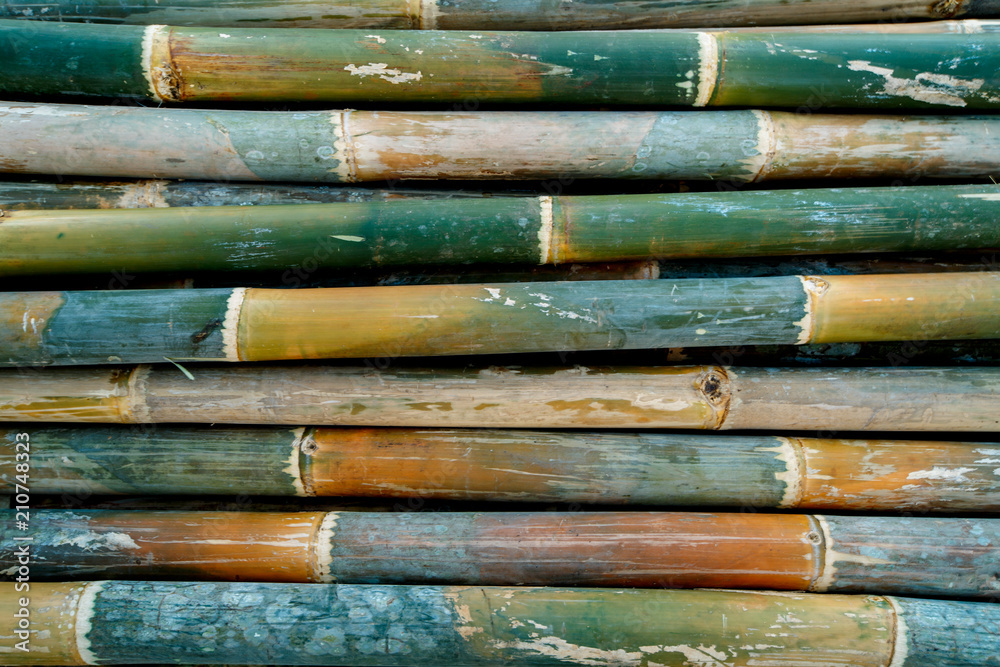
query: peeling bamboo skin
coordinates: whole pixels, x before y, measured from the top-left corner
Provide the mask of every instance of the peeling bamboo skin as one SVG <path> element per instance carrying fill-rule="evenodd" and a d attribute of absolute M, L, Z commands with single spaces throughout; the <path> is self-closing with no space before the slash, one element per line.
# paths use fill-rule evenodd
<path fill-rule="evenodd" d="M 337 183 L 397 179 L 458 179 L 621 178 L 756 181 L 793 178 L 916 177 L 954 178 L 990 175 L 1000 168 L 1000 120 L 994 117 L 864 116 L 804 115 L 755 111 L 677 112 L 264 112 L 8 103 L 0 107 L 0 171 L 14 173 L 151 178 L 189 178 L 228 181 L 297 181 Z"/>
<path fill-rule="evenodd" d="M 667 367 L 480 369 L 398 369 L 379 371 L 372 367 L 235 365 L 197 367 L 194 383 L 172 366 L 105 369 L 20 369 L 0 372 L 0 420 L 22 422 L 187 423 L 509 428 L 650 428 L 818 430 L 831 431 L 997 431 L 1000 423 L 996 408 L 1000 370 L 989 368 L 874 368 L 764 369 L 709 366 Z"/>
<path fill-rule="evenodd" d="M 38 580 L 116 579 L 151 580 L 163 579 L 340 583 L 601 586 L 690 588 L 707 587 L 989 597 L 1000 591 L 995 565 L 1000 541 L 1000 520 L 790 515 L 624 512 L 522 513 L 216 512 L 32 510 L 32 577 Z M 13 509 L 6 514 L 0 564 L 16 564 Z"/>
<path fill-rule="evenodd" d="M 210 28 L 108 26 L 67 23 L 34 23 L 0 20 L 0 38 L 14 54 L 0 78 L 0 89 L 19 95 L 77 95 L 144 98 L 156 101 L 391 101 L 422 102 L 463 101 L 471 95 L 482 101 L 508 103 L 541 101 L 576 104 L 631 104 L 697 106 L 765 106 L 795 108 L 816 100 L 815 88 L 823 84 L 821 106 L 837 108 L 993 108 L 1000 105 L 1000 58 L 993 59 L 1000 37 L 989 32 L 971 35 L 925 34 L 916 42 L 906 35 L 882 34 L 711 33 L 646 31 L 632 32 L 509 32 L 474 34 L 434 31 L 324 31 L 233 28 L 229 33 Z M 83 73 L 74 59 L 65 65 L 66 52 L 88 58 L 94 64 Z"/>
<path fill-rule="evenodd" d="M 296 184 L 194 182 L 184 181 L 146 180 L 130 182 L 68 183 L 21 181 L 0 182 L 0 208 L 7 216 L 13 211 L 84 209 L 137 209 L 183 207 L 286 205 L 299 204 L 350 203 L 418 198 L 448 199 L 482 197 L 485 193 L 466 190 L 438 190 L 407 188 L 383 188 L 339 187 Z"/>
<path fill-rule="evenodd" d="M 873 1 L 846 6 L 833 2 L 786 3 L 774 0 L 694 2 L 687 0 L 663 3 L 654 7 L 632 0 L 614 0 L 568 7 L 538 0 L 492 3 L 481 0 L 454 0 L 447 2 L 415 3 L 404 0 L 372 0 L 358 1 L 300 0 L 278 3 L 247 0 L 224 3 L 207 3 L 202 0 L 138 0 L 127 5 L 111 0 L 32 2 L 6 0 L 0 7 L 0 18 L 98 23 L 151 24 L 231 27 L 236 26 L 300 28 L 407 28 L 471 30 L 581 30 L 800 24 L 826 24 L 840 22 L 881 21 L 892 27 L 904 20 L 939 19 L 996 15 L 999 11 L 989 1 L 928 4 L 925 0 Z"/>
<path fill-rule="evenodd" d="M 648 661 L 679 667 L 694 657 L 712 656 L 740 665 L 794 658 L 806 663 L 888 667 L 894 646 L 910 639 L 910 630 L 894 635 L 893 599 L 883 597 L 702 591 L 493 588 L 216 583 L 95 582 L 84 587 L 72 584 L 37 584 L 38 594 L 55 600 L 75 593 L 85 600 L 85 610 L 75 621 L 70 613 L 50 607 L 38 615 L 38 629 L 61 623 L 75 627 L 85 657 L 100 664 L 171 663 L 204 663 L 206 653 L 217 663 L 243 664 L 442 665 L 550 665 L 599 660 L 609 665 L 637 665 Z M 976 614 L 986 627 L 995 626 L 997 613 L 989 604 L 938 603 L 937 628 L 961 626 Z M 976 665 L 962 659 L 982 657 L 981 647 L 955 652 L 952 665 Z M 218 634 L 179 635 L 173 627 L 215 628 Z M 784 629 L 788 637 L 767 637 L 768 627 Z M 12 664 L 44 664 L 12 654 Z M 70 655 L 58 655 L 63 664 L 84 664 Z M 11 607 L 13 594 L 7 586 L 2 599 Z M 54 640 L 35 639 L 39 648 Z"/>
<path fill-rule="evenodd" d="M 17 433 L 28 433 L 32 444 L 32 489 L 39 494 L 215 495 L 402 497 L 474 501 L 483 500 L 691 506 L 792 507 L 826 510 L 992 512 L 1000 510 L 1000 480 L 995 474 L 1000 444 L 899 440 L 857 440 L 652 433 L 558 432 L 484 429 L 246 428 L 151 426 L 145 427 L 44 427 L 26 424 L 0 430 L 0 493 L 13 493 Z"/>
<path fill-rule="evenodd" d="M 741 256 L 822 253 L 892 252 L 1000 247 L 1000 233 L 994 224 L 1000 199 L 994 185 L 891 188 L 554 197 L 519 197 L 415 201 L 401 200 L 284 206 L 119 210 L 9 211 L 0 222 L 0 276 L 105 271 L 169 271 L 284 270 L 312 257 L 319 266 L 346 268 L 431 264 L 508 263 L 533 264 L 638 260 L 656 257 Z"/>

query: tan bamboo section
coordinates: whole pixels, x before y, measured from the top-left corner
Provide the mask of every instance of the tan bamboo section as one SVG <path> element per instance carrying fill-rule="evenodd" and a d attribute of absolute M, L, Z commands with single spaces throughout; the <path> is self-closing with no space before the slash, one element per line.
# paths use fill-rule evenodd
<path fill-rule="evenodd" d="M 996 431 L 1000 420 L 995 405 L 1000 369 L 988 367 L 906 368 L 763 368 L 708 366 L 591 368 L 393 368 L 379 371 L 373 366 L 196 366 L 190 371 L 193 381 L 173 365 L 110 368 L 10 370 L 0 371 L 0 420 L 22 422 L 199 423 L 440 427 L 601 428 L 770 429 L 790 431 Z"/>
<path fill-rule="evenodd" d="M 0 104 L 0 170 L 7 173 L 242 181 L 292 181 L 341 183 L 403 179 L 547 179 L 618 178 L 711 180 L 738 183 L 788 179 L 867 178 L 964 178 L 991 175 L 1000 169 L 1000 119 L 995 116 L 915 116 L 802 114 L 776 111 L 484 112 L 337 111 L 277 112 L 145 108 L 8 102 Z"/>

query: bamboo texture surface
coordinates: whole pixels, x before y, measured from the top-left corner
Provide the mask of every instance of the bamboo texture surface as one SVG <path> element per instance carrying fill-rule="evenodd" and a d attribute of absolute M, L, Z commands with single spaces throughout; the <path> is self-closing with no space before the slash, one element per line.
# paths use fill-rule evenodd
<path fill-rule="evenodd" d="M 194 367 L 193 381 L 171 365 L 108 368 L 14 369 L 0 371 L 0 421 L 30 422 L 257 424 L 435 427 L 605 428 L 768 429 L 791 431 L 997 431 L 1000 424 L 997 408 L 1000 369 L 989 367 L 947 368 L 765 368 L 706 366 L 592 368 L 393 368 L 379 371 L 375 361 L 370 366 L 293 366 L 243 365 Z"/>
<path fill-rule="evenodd" d="M 298 112 L 155 108 L 0 102 L 0 170 L 5 173 L 240 181 L 293 181 L 343 183 L 400 179 L 555 179 L 559 184 L 579 178 L 717 180 L 734 184 L 774 180 L 876 177 L 901 179 L 984 177 L 1000 170 L 1000 118 L 993 116 L 960 116 L 826 115 L 754 110 L 574 112 L 538 111 L 304 111 Z"/>
<path fill-rule="evenodd" d="M 224 33 L 212 28 L 162 26 L 118 26 L 0 20 L 0 48 L 8 53 L 0 78 L 0 90 L 7 95 L 129 97 L 159 102 L 332 102 L 336 103 L 463 102 L 521 104 L 690 106 L 889 109 L 1000 108 L 1000 34 L 988 32 L 969 34 L 925 33 L 917 40 L 904 33 L 758 33 L 662 31 L 499 32 L 391 31 L 233 28 Z"/>
<path fill-rule="evenodd" d="M 484 429 L 320 428 L 159 426 L 147 430 L 113 426 L 11 424 L 0 430 L 0 493 L 14 494 L 17 434 L 26 433 L 33 444 L 31 479 L 34 493 L 76 495 L 253 496 L 408 498 L 472 501 L 551 502 L 761 508 L 796 508 L 831 511 L 997 512 L 1000 508 L 1000 480 L 995 473 L 1000 443 L 770 436 L 745 436 L 593 431 L 574 432 Z"/>
<path fill-rule="evenodd" d="M 934 251 L 1000 247 L 1000 233 L 995 222 L 1000 205 L 1000 187 L 991 185 L 957 186 L 626 195 L 396 199 L 367 202 L 284 206 L 147 208 L 132 210 L 59 210 L 6 212 L 0 224 L 0 276 L 98 272 L 287 270 L 311 258 L 317 267 L 344 268 L 417 265 L 542 264 L 630 261 L 660 258 Z"/>
<path fill-rule="evenodd" d="M 936 30 L 939 23 L 974 24 L 978 21 L 932 21 L 936 19 L 998 16 L 1000 11 L 991 0 L 970 0 L 931 4 L 924 0 L 858 0 L 848 5 L 832 0 L 818 0 L 789 2 L 780 0 L 676 0 L 653 5 L 633 0 L 605 0 L 601 2 L 556 5 L 540 0 L 505 0 L 499 3 L 482 0 L 274 0 L 230 0 L 224 3 L 201 0 L 102 0 L 51 0 L 44 2 L 6 0 L 0 7 L 1 18 L 76 22 L 233 27 L 431 29 L 475 30 L 575 30 L 734 26 L 745 25 L 827 24 L 837 22 L 879 21 L 879 27 L 913 26 L 914 30 Z"/>
<path fill-rule="evenodd" d="M 719 591 L 347 585 L 103 581 L 87 583 L 34 583 L 37 627 L 45 633 L 34 655 L 5 651 L 4 659 L 13 665 L 56 665 L 156 663 L 203 664 L 207 654 L 217 664 L 356 665 L 540 665 L 591 664 L 636 665 L 649 662 L 676 667 L 715 660 L 747 665 L 763 662 L 874 667 L 983 667 L 997 664 L 1000 611 L 996 604 L 860 595 Z M 0 635 L 13 638 L 11 626 L 19 595 L 10 583 L 0 588 Z"/>
<path fill-rule="evenodd" d="M 995 558 L 1000 541 L 1000 519 L 948 519 L 857 516 L 622 512 L 421 512 L 189 512 L 32 510 L 32 578 L 47 581 L 106 579 L 156 580 L 160 579 L 384 584 L 513 585 L 763 589 L 991 598 L 1000 591 Z M 4 513 L 0 565 L 5 569 L 17 565 L 14 510 Z"/>

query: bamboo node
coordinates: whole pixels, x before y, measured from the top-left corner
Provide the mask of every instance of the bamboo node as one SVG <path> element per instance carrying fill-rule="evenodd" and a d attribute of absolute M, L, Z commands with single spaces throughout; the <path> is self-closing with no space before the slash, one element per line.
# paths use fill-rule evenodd
<path fill-rule="evenodd" d="M 180 91 L 181 83 L 181 76 L 172 63 L 170 44 L 170 27 L 163 25 L 150 25 L 145 29 L 142 41 L 141 66 L 153 97 L 161 101 L 172 102 L 183 102 Z"/>
<path fill-rule="evenodd" d="M 710 428 L 720 429 L 725 421 L 729 411 L 732 394 L 732 384 L 728 374 L 723 367 L 711 367 L 699 377 L 697 388 L 714 412 L 714 422 L 709 425 Z"/>
<path fill-rule="evenodd" d="M 965 0 L 940 0 L 931 6 L 931 13 L 937 17 L 942 18 L 952 18 L 962 13 L 964 8 Z"/>
<path fill-rule="evenodd" d="M 720 63 L 718 39 L 715 33 L 698 32 L 697 36 L 699 47 L 699 69 L 697 91 L 693 106 L 700 107 L 708 106 L 717 87 Z"/>

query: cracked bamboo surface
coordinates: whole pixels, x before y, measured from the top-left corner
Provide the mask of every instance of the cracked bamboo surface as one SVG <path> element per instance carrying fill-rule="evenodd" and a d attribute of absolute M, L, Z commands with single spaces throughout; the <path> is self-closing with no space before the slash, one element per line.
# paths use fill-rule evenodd
<path fill-rule="evenodd" d="M 912 340 L 1000 338 L 1000 272 L 960 273 L 808 276 L 690 280 L 622 280 L 287 289 L 239 288 L 0 293 L 0 352 L 3 365 L 70 365 L 204 361 L 238 361 L 417 356 L 767 344 L 790 344 Z"/>
<path fill-rule="evenodd" d="M 183 495 L 408 498 L 447 500 L 802 508 L 828 510 L 991 512 L 1000 511 L 1000 444 L 944 441 L 822 439 L 795 437 L 468 429 L 332 428 L 256 428 L 159 426 L 147 429 L 83 426 L 56 427 L 22 424 L 0 429 L 0 493 L 14 493 L 17 434 L 26 433 L 32 444 L 31 489 L 38 494 L 101 495 Z"/>
<path fill-rule="evenodd" d="M 0 275 L 102 272 L 284 270 L 311 258 L 317 267 L 345 268 L 416 265 L 481 264 L 551 264 L 640 260 L 658 257 L 697 257 L 931 251 L 1000 247 L 1000 231 L 995 223 L 1000 204 L 1000 188 L 994 185 L 927 187 L 623 195 L 377 200 L 371 202 L 257 207 L 244 206 L 108 210 L 10 211 L 0 219 Z"/>
<path fill-rule="evenodd" d="M 1000 369 L 985 367 L 963 368 L 831 368 L 779 369 L 708 366 L 590 368 L 375 369 L 377 360 L 367 367 L 238 365 L 193 367 L 193 382 L 175 367 L 21 369 L 0 371 L 0 420 L 21 422 L 188 423 L 386 426 L 422 427 L 625 428 L 752 429 L 848 431 L 997 431 Z"/>
<path fill-rule="evenodd" d="M 1000 594 L 996 563 L 1000 549 L 1000 519 L 951 519 L 787 514 L 612 512 L 430 512 L 426 513 L 348 512 L 224 512 L 49 510 L 31 510 L 32 580 L 57 581 L 104 579 L 158 580 L 162 579 L 333 583 L 513 585 L 763 589 L 966 597 L 990 597 Z M 14 510 L 4 510 L 0 537 L 0 569 L 12 581 L 17 565 Z"/>
<path fill-rule="evenodd" d="M 568 662 L 615 665 L 659 664 L 674 667 L 712 660 L 740 665 L 800 663 L 865 667 L 979 667 L 996 665 L 1000 649 L 1000 609 L 994 604 L 913 599 L 888 596 L 699 590 L 651 590 L 230 583 L 105 582 L 32 584 L 33 653 L 15 653 L 13 625 L 19 596 L 12 583 L 0 587 L 0 635 L 6 664 L 59 665 L 152 663 L 203 664 L 208 653 L 220 664 L 371 665 L 375 654 L 382 665 L 563 665 Z M 178 628 L 200 628 L 201 632 L 178 632 Z"/>
<path fill-rule="evenodd" d="M 534 179 L 620 178 L 718 180 L 736 183 L 792 178 L 917 177 L 955 178 L 988 175 L 1000 171 L 1000 118 L 993 116 L 910 116 L 830 115 L 756 111 L 586 112 L 420 112 L 380 111 L 267 112 L 40 104 L 0 102 L 0 172 L 148 178 L 188 178 L 229 181 L 277 181 L 352 182 L 399 179 Z"/>
<path fill-rule="evenodd" d="M 915 30 L 937 30 L 939 23 L 975 24 L 979 21 L 927 21 L 938 19 L 997 16 L 1000 10 L 991 0 L 959 0 L 929 3 L 925 0 L 864 0 L 845 5 L 835 0 L 796 1 L 778 0 L 671 0 L 654 4 L 633 0 L 603 0 L 596 2 L 555 5 L 541 0 L 366 0 L 230 0 L 224 3 L 201 0 L 90 0 L 86 2 L 63 0 L 34 1 L 6 0 L 0 6 L 0 18 L 77 22 L 232 27 L 430 29 L 483 30 L 583 30 L 762 25 L 853 23 L 879 20 L 881 30 L 913 25 Z M 900 23 L 906 21 L 922 21 L 914 24 Z"/>
<path fill-rule="evenodd" d="M 1000 33 L 925 33 L 914 39 L 911 35 L 887 33 L 758 33 L 670 31 L 490 32 L 324 30 L 247 28 L 218 29 L 156 25 L 144 27 L 0 20 L 0 47 L 10 52 L 0 76 L 0 89 L 10 95 L 130 97 L 162 102 L 252 101 L 419 102 L 555 103 L 577 105 L 765 106 L 795 108 L 972 108 L 1000 108 Z"/>

